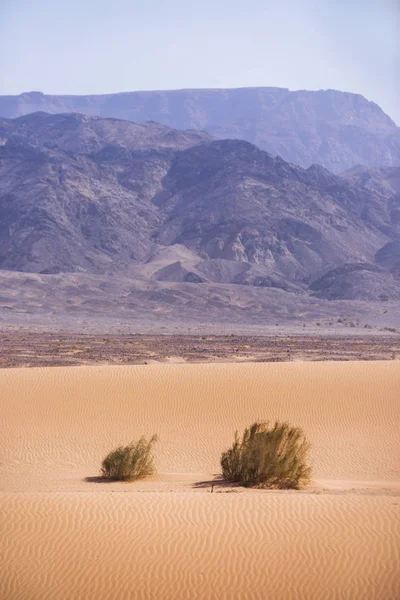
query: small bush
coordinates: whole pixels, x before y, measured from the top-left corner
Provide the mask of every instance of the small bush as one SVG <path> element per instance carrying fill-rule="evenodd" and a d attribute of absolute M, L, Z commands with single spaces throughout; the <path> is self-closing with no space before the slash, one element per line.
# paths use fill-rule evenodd
<path fill-rule="evenodd" d="M 115 480 L 129 481 L 139 479 L 150 475 L 155 472 L 154 462 L 153 447 L 157 440 L 157 436 L 154 434 L 148 442 L 144 437 L 140 438 L 138 442 L 133 442 L 125 447 L 121 446 L 110 452 L 105 458 L 102 463 L 101 473 L 104 478 Z"/>
<path fill-rule="evenodd" d="M 241 441 L 236 431 L 234 445 L 221 455 L 221 463 L 223 478 L 228 481 L 239 482 L 244 486 L 273 487 L 284 489 L 297 489 L 309 481 L 311 474 L 311 469 L 307 464 L 307 455 L 310 447 L 301 428 L 291 426 L 287 423 L 276 422 L 273 426 L 263 423 L 256 422 L 250 427 L 245 429 Z"/>

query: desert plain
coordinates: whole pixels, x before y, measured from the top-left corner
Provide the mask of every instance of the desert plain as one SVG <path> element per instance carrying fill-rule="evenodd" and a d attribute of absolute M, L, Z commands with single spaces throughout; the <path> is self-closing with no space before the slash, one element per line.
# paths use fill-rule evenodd
<path fill-rule="evenodd" d="M 171 598 L 228 599 L 396 599 L 400 597 L 400 366 L 399 360 L 251 363 L 109 365 L 0 369 L 0 440 L 0 597 L 6 600 Z M 231 444 L 235 430 L 241 430 L 255 420 L 285 420 L 302 427 L 311 443 L 312 483 L 302 491 L 247 489 L 220 481 L 220 453 Z M 157 432 L 157 476 L 132 483 L 102 481 L 99 477 L 100 461 L 111 448 Z"/>

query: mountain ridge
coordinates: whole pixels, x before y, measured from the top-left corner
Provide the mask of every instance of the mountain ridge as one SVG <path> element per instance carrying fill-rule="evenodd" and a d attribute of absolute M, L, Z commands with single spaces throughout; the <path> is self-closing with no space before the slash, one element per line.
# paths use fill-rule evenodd
<path fill-rule="evenodd" d="M 285 160 L 307 167 L 314 163 L 321 164 L 330 170 L 338 173 L 361 163 L 369 167 L 396 166 L 400 165 L 400 129 L 393 121 L 376 103 L 368 101 L 362 95 L 332 90 L 309 91 L 305 90 L 291 91 L 286 88 L 251 88 L 167 90 L 80 96 L 45 95 L 40 92 L 25 93 L 18 96 L 0 96 L 0 116 L 13 118 L 40 110 L 52 113 L 77 112 L 104 117 L 112 117 L 136 122 L 155 121 L 172 128 L 205 130 L 216 137 L 245 139 L 274 155 L 281 155 Z"/>

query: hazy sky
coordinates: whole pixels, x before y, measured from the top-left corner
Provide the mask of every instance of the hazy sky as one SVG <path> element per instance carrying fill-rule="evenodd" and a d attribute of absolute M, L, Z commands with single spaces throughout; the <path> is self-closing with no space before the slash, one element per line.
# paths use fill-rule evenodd
<path fill-rule="evenodd" d="M 376 102 L 400 125 L 400 0 L 204 0 L 197 2 L 184 0 L 0 0 L 0 94 L 14 94 L 35 90 L 56 94 L 83 94 L 158 89 L 259 86 L 277 86 L 293 89 L 337 89 L 359 93 Z"/>

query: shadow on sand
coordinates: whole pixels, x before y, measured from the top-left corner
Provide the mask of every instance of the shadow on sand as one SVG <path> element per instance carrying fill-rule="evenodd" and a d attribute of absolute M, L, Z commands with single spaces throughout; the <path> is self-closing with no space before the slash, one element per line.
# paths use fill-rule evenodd
<path fill-rule="evenodd" d="M 115 480 L 103 477 L 99 475 L 97 476 L 92 476 L 86 477 L 82 480 L 89 483 L 114 483 L 117 481 Z"/>
<path fill-rule="evenodd" d="M 209 488 L 209 492 L 218 491 L 227 491 L 232 490 L 233 492 L 235 488 L 239 488 L 241 484 L 225 481 L 220 475 L 216 475 L 213 480 L 206 480 L 200 481 L 193 483 L 192 488 L 197 489 L 205 489 Z"/>

